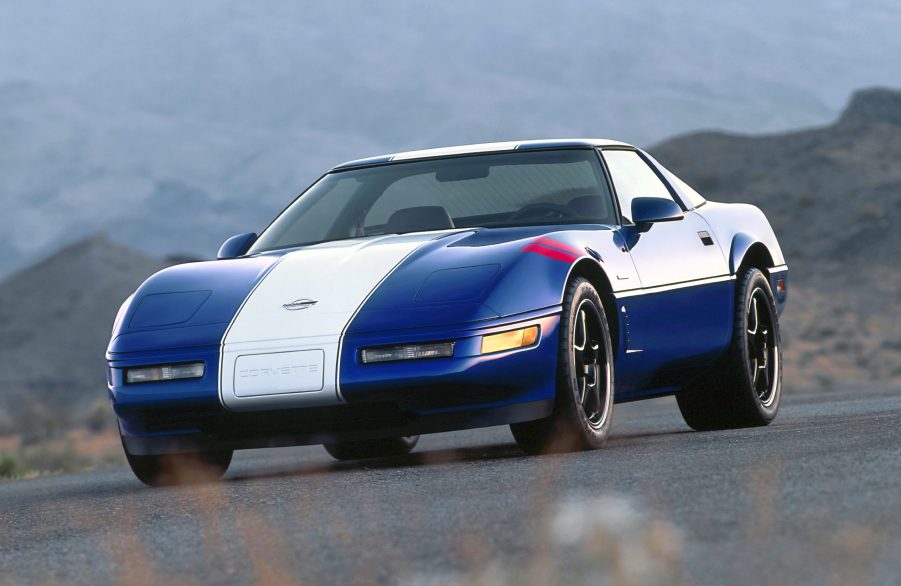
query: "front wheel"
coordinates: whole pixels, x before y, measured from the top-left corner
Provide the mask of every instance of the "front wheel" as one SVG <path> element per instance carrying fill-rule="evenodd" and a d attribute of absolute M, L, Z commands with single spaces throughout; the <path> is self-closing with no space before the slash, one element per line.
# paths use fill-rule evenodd
<path fill-rule="evenodd" d="M 150 486 L 168 486 L 184 484 L 194 484 L 219 480 L 226 472 L 232 459 L 233 451 L 229 450 L 206 452 L 154 455 L 132 455 L 125 449 L 125 454 L 130 467 L 135 476 L 144 484 Z"/>
<path fill-rule="evenodd" d="M 698 431 L 761 426 L 769 424 L 777 414 L 781 399 L 781 383 L 782 375 L 780 327 L 774 298 L 767 278 L 759 269 L 751 268 L 740 273 L 737 279 L 736 302 L 731 347 L 726 357 L 709 373 L 676 395 L 679 408 L 687 425 Z"/>
<path fill-rule="evenodd" d="M 560 343 L 558 359 L 557 386 L 553 412 L 548 418 L 510 425 L 518 447 L 530 454 L 596 449 L 601 447 L 608 437 L 612 421 L 614 378 L 612 346 L 608 323 L 600 297 L 594 286 L 586 279 L 578 277 L 566 287 L 560 324 Z"/>
<path fill-rule="evenodd" d="M 342 461 L 397 456 L 405 455 L 411 452 L 419 440 L 419 435 L 404 437 L 342 442 L 328 443 L 323 445 L 326 451 L 334 458 Z"/>

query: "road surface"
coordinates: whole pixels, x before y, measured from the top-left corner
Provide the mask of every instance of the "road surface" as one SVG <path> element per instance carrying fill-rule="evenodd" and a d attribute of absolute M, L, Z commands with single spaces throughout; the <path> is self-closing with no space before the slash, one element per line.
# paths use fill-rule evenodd
<path fill-rule="evenodd" d="M 425 437 L 410 457 L 362 463 L 335 463 L 319 446 L 239 453 L 223 483 L 152 490 L 141 485 L 124 469 L 0 483 L 0 583 L 220 583 L 389 584 L 601 583 L 604 576 L 616 582 L 712 584 L 747 583 L 901 583 L 901 392 L 844 389 L 812 395 L 786 395 L 778 419 L 768 428 L 702 433 L 688 431 L 671 398 L 617 406 L 612 438 L 601 452 L 527 457 L 518 452 L 506 427 Z"/>

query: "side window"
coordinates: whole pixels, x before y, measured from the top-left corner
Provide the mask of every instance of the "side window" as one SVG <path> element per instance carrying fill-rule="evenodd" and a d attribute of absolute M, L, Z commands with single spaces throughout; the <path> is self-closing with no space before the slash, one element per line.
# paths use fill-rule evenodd
<path fill-rule="evenodd" d="M 604 150 L 603 155 L 608 167 L 616 190 L 624 220 L 631 223 L 631 201 L 637 197 L 660 197 L 672 200 L 672 196 L 666 186 L 656 174 L 636 152 L 627 150 Z"/>
<path fill-rule="evenodd" d="M 697 207 L 707 201 L 700 194 L 678 177 L 670 173 L 668 178 L 680 194 L 685 201 L 693 208 Z"/>

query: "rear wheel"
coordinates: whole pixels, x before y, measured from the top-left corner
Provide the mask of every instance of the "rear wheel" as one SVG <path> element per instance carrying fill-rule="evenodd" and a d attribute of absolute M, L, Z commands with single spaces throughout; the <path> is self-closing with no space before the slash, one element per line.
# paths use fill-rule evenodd
<path fill-rule="evenodd" d="M 613 404 L 614 375 L 612 347 L 608 324 L 601 300 L 594 286 L 586 279 L 578 277 L 568 285 L 564 299 L 560 325 L 560 345 L 558 361 L 557 387 L 553 412 L 548 418 L 510 425 L 519 448 L 530 454 L 583 450 L 600 448 L 605 442 L 611 427 Z"/>
<path fill-rule="evenodd" d="M 194 484 L 218 480 L 224 475 L 229 466 L 234 452 L 230 450 L 207 452 L 155 455 L 132 455 L 125 448 L 125 454 L 130 467 L 134 474 L 140 481 L 149 486 L 167 486 L 183 484 Z"/>
<path fill-rule="evenodd" d="M 729 353 L 712 371 L 677 395 L 677 401 L 685 422 L 695 430 L 709 430 L 761 426 L 769 424 L 776 416 L 781 399 L 781 341 L 777 310 L 768 279 L 760 270 L 751 267 L 738 275 L 732 343 Z"/>
<path fill-rule="evenodd" d="M 363 441 L 352 441 L 329 443 L 323 445 L 326 451 L 337 460 L 351 460 L 375 458 L 406 455 L 411 452 L 419 440 L 419 435 Z"/>

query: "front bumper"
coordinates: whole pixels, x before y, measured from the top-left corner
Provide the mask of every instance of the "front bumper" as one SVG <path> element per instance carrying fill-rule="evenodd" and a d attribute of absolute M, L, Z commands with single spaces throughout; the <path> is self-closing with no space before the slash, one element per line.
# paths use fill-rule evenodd
<path fill-rule="evenodd" d="M 219 347 L 203 347 L 125 355 L 110 355 L 110 394 L 127 451 L 140 455 L 221 449 L 244 449 L 423 434 L 512 423 L 542 418 L 551 413 L 556 384 L 559 307 L 548 310 L 475 324 L 437 329 L 349 335 L 345 338 L 339 360 L 340 405 L 237 412 L 226 409 L 220 400 L 218 387 Z M 369 346 L 454 339 L 454 357 L 365 365 L 359 359 L 359 349 Z M 207 367 L 202 379 L 133 385 L 123 384 L 125 367 L 202 359 Z M 478 354 L 481 336 L 534 323 L 541 325 L 541 338 L 531 347 L 485 355 Z"/>
<path fill-rule="evenodd" d="M 345 405 L 332 407 L 313 407 L 289 410 L 234 413 L 219 409 L 201 409 L 170 411 L 148 411 L 143 414 L 144 433 L 129 433 L 120 420 L 123 444 L 130 454 L 139 455 L 264 448 L 320 444 L 330 442 L 398 437 L 492 426 L 537 419 L 549 416 L 554 406 L 552 398 L 532 402 L 422 415 L 414 412 L 401 410 L 396 404 Z M 179 429 L 151 433 L 148 429 L 173 427 L 176 421 Z"/>

